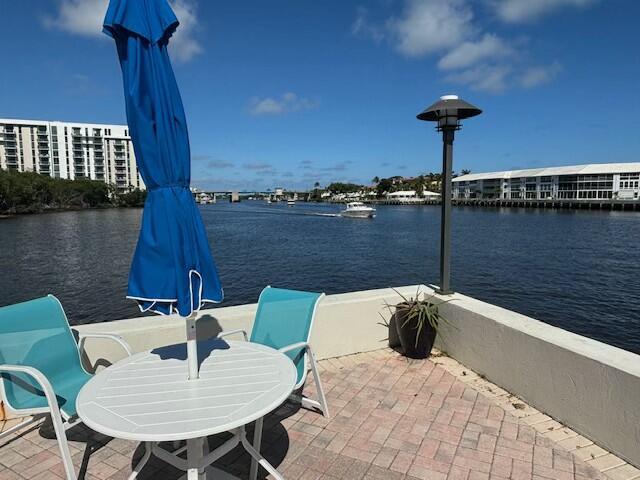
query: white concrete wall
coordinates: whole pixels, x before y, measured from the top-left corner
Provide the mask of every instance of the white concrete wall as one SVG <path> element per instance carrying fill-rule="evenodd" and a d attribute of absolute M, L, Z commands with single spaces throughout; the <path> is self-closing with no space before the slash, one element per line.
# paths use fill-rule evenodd
<path fill-rule="evenodd" d="M 397 300 L 398 296 L 392 289 L 380 289 L 327 296 L 319 305 L 312 333 L 312 345 L 318 358 L 322 359 L 379 349 L 386 346 L 387 329 L 378 323 L 382 321 L 379 313 L 385 313 L 384 300 L 391 303 Z M 75 329 L 84 332 L 105 332 L 121 334 L 129 343 L 136 352 L 164 345 L 185 341 L 185 322 L 180 317 L 174 315 L 166 317 L 152 316 L 79 326 Z M 256 304 L 226 307 L 203 310 L 199 315 L 197 325 L 199 338 L 208 338 L 215 335 L 221 331 L 242 328 L 250 333 L 256 309 Z M 95 362 L 97 358 L 107 359 L 112 362 L 124 356 L 117 345 L 107 340 L 89 339 L 86 344 L 91 362 Z M 397 290 L 408 295 L 415 294 L 417 287 L 402 287 Z"/>
<path fill-rule="evenodd" d="M 441 312 L 453 324 L 444 328 L 438 343 L 439 347 L 461 363 L 556 419 L 633 464 L 640 465 L 640 356 L 546 324 L 523 315 L 461 295 L 456 294 L 453 301 L 442 306 Z"/>
<path fill-rule="evenodd" d="M 441 311 L 450 322 L 443 329 L 438 346 L 466 366 L 565 424 L 633 464 L 640 465 L 640 356 L 601 343 L 548 325 L 520 314 L 455 293 Z M 389 318 L 384 306 L 385 301 L 392 303 L 399 298 L 391 288 L 327 296 L 319 306 L 311 343 L 320 359 L 378 349 L 386 345 L 387 330 L 381 324 L 380 312 Z M 158 317 L 154 316 L 78 327 L 82 331 L 120 333 L 138 351 L 185 340 L 184 321 L 177 317 Z M 256 305 L 244 305 L 203 311 L 198 324 L 199 336 L 208 338 L 223 329 L 245 328 L 250 332 Z M 101 339 L 86 342 L 92 363 L 99 357 L 114 361 L 123 356 L 116 346 Z M 398 289 L 404 294 L 415 294 L 416 285 Z"/>

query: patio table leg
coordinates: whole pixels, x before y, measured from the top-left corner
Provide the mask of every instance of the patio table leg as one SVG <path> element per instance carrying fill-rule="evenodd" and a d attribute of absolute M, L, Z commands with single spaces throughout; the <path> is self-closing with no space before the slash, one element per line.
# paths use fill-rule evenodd
<path fill-rule="evenodd" d="M 246 438 L 246 434 L 243 430 L 241 440 L 242 444 L 245 449 L 251 456 L 255 461 L 272 475 L 275 480 L 285 480 L 278 471 L 257 451 L 253 447 Z"/>
<path fill-rule="evenodd" d="M 188 462 L 187 480 L 206 480 L 206 474 L 204 468 L 198 468 L 198 465 L 203 457 L 204 447 L 204 439 L 200 438 L 187 440 L 187 464 Z"/>
<path fill-rule="evenodd" d="M 138 475 L 141 471 L 148 461 L 151 455 L 152 451 L 152 446 L 150 442 L 144 442 L 145 451 L 142 458 L 134 468 L 128 480 L 132 480 L 136 479 Z"/>
<path fill-rule="evenodd" d="M 261 446 L 261 442 L 263 426 L 263 417 L 262 417 L 255 421 L 254 432 L 253 446 L 259 453 Z M 256 459 L 252 457 L 250 472 L 250 480 L 257 480 L 258 467 L 258 463 Z"/>

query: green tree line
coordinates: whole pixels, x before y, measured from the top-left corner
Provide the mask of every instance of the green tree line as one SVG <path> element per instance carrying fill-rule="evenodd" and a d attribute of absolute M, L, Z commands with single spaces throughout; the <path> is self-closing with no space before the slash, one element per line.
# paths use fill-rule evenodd
<path fill-rule="evenodd" d="M 372 185 L 368 186 L 351 183 L 334 182 L 326 186 L 326 190 L 334 194 L 349 193 L 361 191 L 369 191 L 374 190 L 379 198 L 390 192 L 406 190 L 413 190 L 419 193 L 426 191 L 432 191 L 438 193 L 441 191 L 441 174 L 430 172 L 411 178 L 405 178 L 401 176 L 394 176 L 387 178 L 383 178 L 376 176 L 370 181 Z M 320 198 L 319 184 L 317 181 L 312 195 L 316 200 Z M 471 173 L 471 170 L 464 169 L 460 171 L 460 175 L 465 175 Z M 454 177 L 459 176 L 454 173 Z"/>
<path fill-rule="evenodd" d="M 335 194 L 356 192 L 363 190 L 375 190 L 378 197 L 382 197 L 386 193 L 403 190 L 413 190 L 420 192 L 427 190 L 432 191 L 439 192 L 441 175 L 437 173 L 427 173 L 410 179 L 399 176 L 386 178 L 374 177 L 372 180 L 372 186 L 366 186 L 357 184 L 336 182 L 327 185 L 326 190 Z M 317 192 L 317 186 L 315 191 Z"/>
<path fill-rule="evenodd" d="M 136 189 L 125 193 L 117 192 L 116 188 L 101 181 L 85 179 L 72 180 L 58 179 L 32 172 L 20 172 L 0 169 L 0 214 L 38 213 L 43 211 L 73 209 L 119 207 L 133 207 L 142 206 L 146 197 L 146 192 Z"/>
<path fill-rule="evenodd" d="M 362 185 L 351 183 L 334 182 L 328 185 L 326 189 L 333 193 L 339 194 L 342 193 L 348 193 L 360 191 L 363 187 Z"/>

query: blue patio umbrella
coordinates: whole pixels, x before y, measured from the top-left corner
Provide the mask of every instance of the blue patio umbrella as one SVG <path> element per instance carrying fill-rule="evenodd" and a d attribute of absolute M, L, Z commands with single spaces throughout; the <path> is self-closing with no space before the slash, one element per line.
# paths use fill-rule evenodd
<path fill-rule="evenodd" d="M 190 190 L 190 150 L 185 113 L 167 49 L 169 41 L 179 23 L 167 0 L 110 0 L 104 23 L 104 32 L 115 40 L 122 72 L 127 118 L 137 163 L 148 192 L 143 214 L 140 235 L 131 266 L 127 297 L 137 301 L 142 311 L 152 311 L 162 314 L 178 313 L 187 319 L 187 330 L 190 378 L 197 375 L 195 332 L 195 314 L 205 302 L 221 302 L 223 293 L 200 214 Z"/>

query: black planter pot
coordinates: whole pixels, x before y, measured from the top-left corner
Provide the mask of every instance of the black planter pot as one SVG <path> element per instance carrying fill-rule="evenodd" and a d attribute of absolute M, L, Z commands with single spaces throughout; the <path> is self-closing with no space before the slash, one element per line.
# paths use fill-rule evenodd
<path fill-rule="evenodd" d="M 417 326 L 417 318 L 407 321 L 407 312 L 397 312 L 393 315 L 397 332 L 404 355 L 410 358 L 417 359 L 423 359 L 429 356 L 436 338 L 436 331 L 427 321 L 416 342 Z"/>
<path fill-rule="evenodd" d="M 395 350 L 400 353 L 403 353 L 402 347 L 396 323 L 396 316 L 394 313 L 389 320 L 388 329 L 388 343 L 390 348 Z"/>

